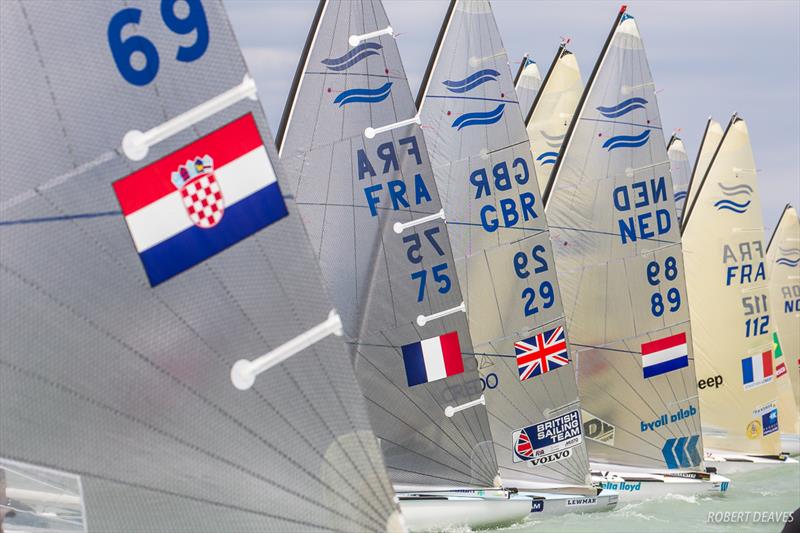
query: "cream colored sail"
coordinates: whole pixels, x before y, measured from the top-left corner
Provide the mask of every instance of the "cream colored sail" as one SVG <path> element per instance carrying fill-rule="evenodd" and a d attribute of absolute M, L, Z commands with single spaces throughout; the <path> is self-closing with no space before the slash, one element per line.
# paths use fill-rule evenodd
<path fill-rule="evenodd" d="M 691 204 L 697 192 L 698 187 L 703 179 L 713 155 L 718 147 L 724 133 L 720 123 L 709 117 L 706 126 L 689 183 L 688 190 L 688 194 L 684 204 L 686 209 Z"/>
<path fill-rule="evenodd" d="M 746 121 L 734 115 L 684 217 L 683 247 L 703 429 L 704 447 L 719 450 L 766 455 L 777 455 L 781 452 L 776 409 L 778 394 L 772 362 L 772 331 L 767 304 L 769 289 L 766 276 L 764 230 L 755 165 Z"/>
<path fill-rule="evenodd" d="M 673 182 L 674 191 L 673 195 L 676 209 L 676 215 L 679 221 L 682 219 L 683 214 L 686 203 L 687 194 L 691 171 L 690 165 L 683 141 L 674 134 L 667 145 L 668 155 Z"/>
<path fill-rule="evenodd" d="M 769 297 L 770 310 L 774 323 L 774 352 L 775 372 L 778 385 L 779 425 L 782 433 L 797 436 L 800 432 L 800 222 L 796 209 L 788 204 L 784 210 L 767 248 L 767 272 L 770 290 Z"/>
<path fill-rule="evenodd" d="M 575 56 L 562 44 L 559 48 L 537 96 L 530 113 L 526 114 L 526 126 L 530 142 L 540 191 L 544 192 L 574 113 L 583 92 L 583 86 L 579 67 Z"/>

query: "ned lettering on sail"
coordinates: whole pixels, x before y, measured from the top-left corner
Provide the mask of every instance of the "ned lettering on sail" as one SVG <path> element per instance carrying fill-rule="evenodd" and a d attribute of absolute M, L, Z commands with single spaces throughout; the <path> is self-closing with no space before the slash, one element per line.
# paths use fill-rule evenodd
<path fill-rule="evenodd" d="M 663 176 L 658 178 L 651 178 L 646 181 L 637 181 L 627 185 L 622 185 L 615 188 L 612 194 L 614 207 L 621 214 L 618 219 L 619 233 L 622 243 L 634 242 L 638 239 L 649 239 L 668 233 L 671 228 L 671 218 L 667 207 L 656 208 L 657 204 L 667 201 L 666 183 Z"/>

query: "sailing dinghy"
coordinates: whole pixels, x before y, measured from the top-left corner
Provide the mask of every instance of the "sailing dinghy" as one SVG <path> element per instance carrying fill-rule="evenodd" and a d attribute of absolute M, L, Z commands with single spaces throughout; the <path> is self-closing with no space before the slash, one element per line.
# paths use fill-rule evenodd
<path fill-rule="evenodd" d="M 766 257 L 769 288 L 769 306 L 774 320 L 773 347 L 775 374 L 779 389 L 778 404 L 778 416 L 781 435 L 781 451 L 793 454 L 800 454 L 800 223 L 797 212 L 792 206 L 787 204 L 773 233 L 767 246 Z"/>
<path fill-rule="evenodd" d="M 670 164 L 670 171 L 672 176 L 676 214 L 679 223 L 682 218 L 688 192 L 688 188 L 691 175 L 691 169 L 686 150 L 683 141 L 677 135 L 673 134 L 667 145 L 667 151 Z"/>
<path fill-rule="evenodd" d="M 424 139 L 391 26 L 380 0 L 357 2 L 330 0 L 320 2 L 298 69 L 277 140 L 280 157 L 291 183 L 287 191 L 294 195 L 352 348 L 356 373 L 368 405 L 368 411 L 409 529 L 442 529 L 446 527 L 489 527 L 518 520 L 530 513 L 531 501 L 514 500 L 494 482 L 498 471 L 484 399 L 447 230 Z"/>
<path fill-rule="evenodd" d="M 655 91 L 637 24 L 623 6 L 615 21 L 568 130 L 544 197 L 569 331 L 574 347 L 583 419 L 603 430 L 586 440 L 594 475 L 605 487 L 620 491 L 620 501 L 676 493 L 691 494 L 726 491 L 729 480 L 704 470 L 699 411 L 678 223 L 675 216 L 673 190 Z"/>
<path fill-rule="evenodd" d="M 701 181 L 683 220 L 683 241 L 691 317 L 695 333 L 693 340 L 703 421 L 703 439 L 707 453 L 706 462 L 722 473 L 798 462 L 781 453 L 778 408 L 778 388 L 775 375 L 769 289 L 765 259 L 764 230 L 755 164 L 746 122 L 735 114 L 730 121 Z"/>
<path fill-rule="evenodd" d="M 514 78 L 513 83 L 518 102 L 523 115 L 526 117 L 532 107 L 542 83 L 541 75 L 537 63 L 526 54 L 522 58 L 520 66 Z"/>
<path fill-rule="evenodd" d="M 575 55 L 566 48 L 566 42 L 561 42 L 530 111 L 523 114 L 533 156 L 539 191 L 544 191 L 547 187 L 551 174 L 576 108 L 583 92 L 583 86 L 579 68 Z"/>
<path fill-rule="evenodd" d="M 478 360 L 502 485 L 532 500 L 531 513 L 555 514 L 610 510 L 616 505 L 617 494 L 592 486 L 580 414 L 580 403 L 548 231 L 523 118 L 513 88 L 508 60 L 489 2 L 485 0 L 452 0 L 416 99 L 438 188 L 441 194 L 459 280 L 463 288 L 470 333 Z"/>
<path fill-rule="evenodd" d="M 167 532 L 232 531 L 400 531 L 404 529 L 344 342 L 334 336 L 341 324 L 327 297 L 311 246 L 280 170 L 267 123 L 221 2 L 210 0 L 187 2 L 182 11 L 168 2 L 47 3 L 17 0 L 0 2 L 0 115 L 0 244 L 0 492 L 5 492 L 2 525 L 5 531 Z M 236 375 L 253 385 L 245 392 L 231 384 L 231 370 L 239 359 L 256 361 Z"/>

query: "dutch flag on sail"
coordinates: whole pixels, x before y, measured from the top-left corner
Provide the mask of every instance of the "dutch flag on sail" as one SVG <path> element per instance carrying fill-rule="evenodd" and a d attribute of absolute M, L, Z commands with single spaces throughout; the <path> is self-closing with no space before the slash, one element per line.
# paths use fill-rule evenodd
<path fill-rule="evenodd" d="M 457 331 L 453 331 L 442 335 L 401 346 L 408 384 L 413 386 L 441 379 L 464 372 L 462 357 Z"/>
<path fill-rule="evenodd" d="M 771 349 L 762 353 L 747 357 L 741 360 L 744 390 L 748 390 L 770 382 L 773 378 L 774 373 L 773 364 L 773 355 Z"/>
<path fill-rule="evenodd" d="M 184 147 L 116 182 L 113 186 L 131 235 L 151 285 L 155 286 L 205 260 L 280 219 L 288 214 L 278 183 L 252 114 L 247 114 Z"/>
<path fill-rule="evenodd" d="M 643 377 L 647 379 L 676 370 L 681 368 L 688 367 L 688 349 L 685 332 L 641 344 Z"/>

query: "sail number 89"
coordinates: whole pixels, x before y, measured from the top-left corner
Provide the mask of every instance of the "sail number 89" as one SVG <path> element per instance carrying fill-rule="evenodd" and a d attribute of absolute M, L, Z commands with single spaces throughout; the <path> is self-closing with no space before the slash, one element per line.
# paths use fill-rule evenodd
<path fill-rule="evenodd" d="M 157 75 L 160 63 L 158 51 L 153 42 L 144 36 L 135 34 L 123 39 L 122 35 L 125 27 L 131 24 L 139 24 L 143 10 L 131 7 L 120 10 L 110 20 L 107 31 L 108 43 L 117 68 L 124 79 L 133 85 L 142 86 L 149 84 Z M 183 62 L 192 62 L 203 56 L 209 44 L 209 28 L 203 6 L 200 0 L 162 0 L 160 5 L 161 17 L 168 29 L 177 34 L 184 35 L 195 32 L 195 41 L 189 46 L 178 46 L 176 60 Z M 176 6 L 186 6 L 185 15 L 179 16 L 175 11 Z"/>
<path fill-rule="evenodd" d="M 673 313 L 679 310 L 681 306 L 681 295 L 679 289 L 675 287 L 670 287 L 666 293 L 666 303 L 661 293 L 657 291 L 651 294 L 650 301 L 650 306 L 651 314 L 656 317 L 661 317 L 664 313 L 666 308 Z M 662 271 L 662 266 L 655 260 L 647 264 L 647 279 L 649 284 L 654 287 L 660 285 L 661 281 L 659 277 L 663 272 L 663 278 L 669 281 L 674 281 L 678 275 L 677 260 L 672 256 L 668 256 L 664 262 Z"/>
<path fill-rule="evenodd" d="M 537 274 L 548 271 L 549 267 L 545 259 L 542 254 L 546 251 L 543 245 L 537 244 L 532 249 L 530 255 L 521 251 L 516 253 L 513 258 L 514 268 L 517 277 L 521 279 L 527 279 L 532 273 Z M 537 290 L 532 287 L 525 287 L 520 294 L 523 301 L 523 310 L 526 317 L 539 313 L 539 308 L 536 304 L 537 298 L 537 294 L 540 298 L 542 308 L 547 309 L 553 306 L 555 299 L 555 291 L 550 281 L 545 280 L 540 283 Z"/>

